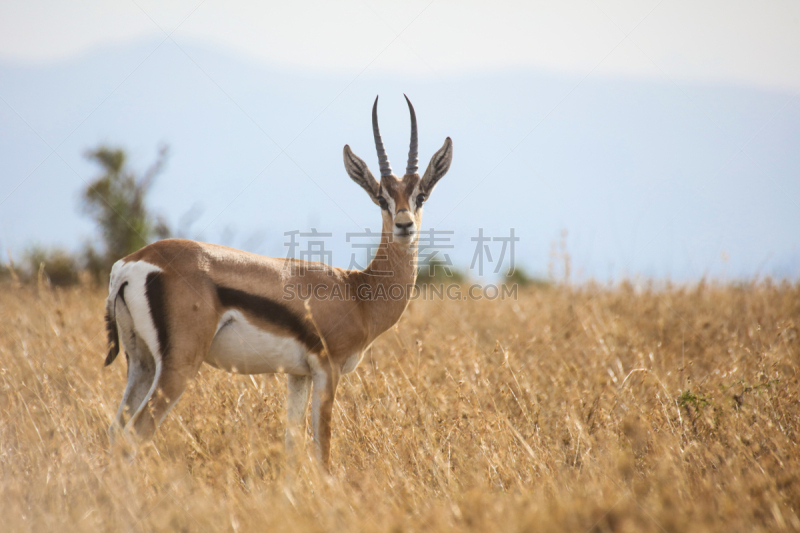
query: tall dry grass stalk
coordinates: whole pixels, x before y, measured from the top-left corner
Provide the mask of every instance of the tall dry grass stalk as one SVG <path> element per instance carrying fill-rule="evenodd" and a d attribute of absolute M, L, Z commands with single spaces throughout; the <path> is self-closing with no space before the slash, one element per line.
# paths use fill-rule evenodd
<path fill-rule="evenodd" d="M 311 460 L 303 461 L 291 485 L 287 485 L 283 451 L 285 377 L 234 376 L 206 366 L 160 429 L 153 443 L 131 459 L 110 450 L 106 431 L 125 386 L 124 361 L 103 369 L 105 342 L 102 320 L 104 294 L 87 289 L 37 290 L 0 286 L 0 513 L 3 531 L 363 531 L 442 530 L 501 531 L 775 531 L 800 529 L 800 402 L 798 396 L 800 285 L 762 283 L 636 291 L 627 283 L 608 291 L 592 285 L 522 292 L 517 302 L 413 302 L 398 326 L 378 340 L 357 371 L 342 378 L 335 411 L 331 479 L 321 476 Z"/>

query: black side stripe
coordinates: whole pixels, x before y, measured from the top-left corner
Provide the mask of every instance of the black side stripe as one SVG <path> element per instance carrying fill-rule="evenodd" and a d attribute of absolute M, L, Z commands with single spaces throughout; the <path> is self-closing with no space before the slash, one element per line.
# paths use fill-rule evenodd
<path fill-rule="evenodd" d="M 312 326 L 286 306 L 264 297 L 252 294 L 236 289 L 221 286 L 217 286 L 217 293 L 222 306 L 228 308 L 232 307 L 256 316 L 260 319 L 280 327 L 289 331 L 312 352 L 319 353 L 322 349 L 322 343 Z"/>
<path fill-rule="evenodd" d="M 146 276 L 145 292 L 146 296 L 154 324 L 157 331 L 159 350 L 163 361 L 167 356 L 170 349 L 166 307 L 163 278 L 161 272 L 152 272 Z"/>

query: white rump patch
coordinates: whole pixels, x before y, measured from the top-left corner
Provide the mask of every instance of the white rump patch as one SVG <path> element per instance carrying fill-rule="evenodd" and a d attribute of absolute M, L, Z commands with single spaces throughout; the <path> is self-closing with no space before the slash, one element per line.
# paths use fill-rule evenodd
<path fill-rule="evenodd" d="M 142 261 L 125 262 L 121 259 L 113 265 L 110 277 L 108 302 L 113 310 L 114 301 L 121 286 L 127 282 L 124 294 L 125 305 L 129 309 L 136 333 L 144 340 L 156 360 L 156 364 L 160 364 L 161 355 L 159 349 L 157 330 L 150 314 L 150 310 L 145 291 L 146 279 L 151 272 L 162 272 L 160 268 L 153 264 Z"/>

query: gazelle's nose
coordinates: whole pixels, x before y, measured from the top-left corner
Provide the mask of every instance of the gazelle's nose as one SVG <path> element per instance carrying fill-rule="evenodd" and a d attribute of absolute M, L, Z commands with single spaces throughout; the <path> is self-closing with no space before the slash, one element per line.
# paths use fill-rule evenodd
<path fill-rule="evenodd" d="M 406 231 L 412 227 L 414 223 L 413 221 L 408 221 L 410 222 L 396 222 L 395 225 L 398 229 Z"/>

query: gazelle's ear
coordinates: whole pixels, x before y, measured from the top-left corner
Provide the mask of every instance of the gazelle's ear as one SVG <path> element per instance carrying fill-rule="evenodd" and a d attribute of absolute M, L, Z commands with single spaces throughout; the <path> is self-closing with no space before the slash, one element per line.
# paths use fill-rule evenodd
<path fill-rule="evenodd" d="M 349 145 L 345 145 L 343 152 L 345 168 L 351 179 L 363 188 L 368 194 L 374 203 L 379 205 L 380 186 L 369 169 L 366 163 L 352 152 Z"/>
<path fill-rule="evenodd" d="M 447 137 L 443 145 L 433 156 L 424 174 L 420 183 L 420 191 L 427 196 L 429 196 L 436 184 L 448 171 L 452 162 L 453 150 L 451 137 Z"/>

